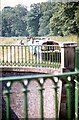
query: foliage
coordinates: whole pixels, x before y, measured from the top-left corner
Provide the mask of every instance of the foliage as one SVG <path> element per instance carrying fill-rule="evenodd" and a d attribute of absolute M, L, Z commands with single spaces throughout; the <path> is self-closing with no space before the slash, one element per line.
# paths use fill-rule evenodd
<path fill-rule="evenodd" d="M 14 7 L 8 7 L 10 6 L 5 7 L 2 11 L 0 11 L 2 14 L 2 20 L 0 20 L 0 27 L 2 27 L 2 32 L 2 36 L 21 36 L 65 36 L 74 34 L 79 36 L 79 2 L 51 2 L 48 0 L 48 2 L 33 4 L 31 5 L 30 10 L 29 12 L 27 9 L 27 7 L 20 5 L 18 5 Z M 1 25 L 2 23 L 2 26 Z M 1 31 L 1 28 L 0 30 Z M 1 33 L 0 34 L 1 36 Z"/>
<path fill-rule="evenodd" d="M 27 8 L 24 7 L 20 5 L 17 6 L 13 8 L 14 7 L 5 7 L 2 11 L 2 36 L 24 36 L 28 34 L 28 32 L 26 30 L 27 22 L 26 22 Z"/>
<path fill-rule="evenodd" d="M 76 34 L 78 33 L 78 25 L 76 24 L 75 13 L 77 9 L 77 6 L 79 3 L 73 2 L 69 2 L 71 3 L 64 3 L 60 4 L 62 3 L 58 3 L 56 4 L 58 7 L 57 6 L 58 10 L 57 9 L 55 13 L 50 20 L 50 29 L 52 33 L 52 34 L 57 35 L 61 35 L 61 36 L 65 35 Z"/>
<path fill-rule="evenodd" d="M 79 35 L 79 6 L 78 4 L 77 9 L 75 12 L 75 16 L 76 26 L 78 30 L 78 37 Z"/>
<path fill-rule="evenodd" d="M 32 36 L 38 36 L 39 25 L 40 11 L 40 4 L 34 4 L 32 5 L 31 6 L 31 7 L 30 11 L 27 16 L 27 29 L 31 37 Z"/>
<path fill-rule="evenodd" d="M 42 3 L 41 6 L 41 16 L 39 20 L 39 28 L 38 35 L 41 36 L 45 36 L 49 34 L 50 32 L 50 27 L 49 25 L 50 21 L 50 17 L 51 19 L 53 12 L 54 14 L 54 4 L 55 6 L 54 2 L 52 5 L 51 2 L 45 2 L 47 3 Z"/>

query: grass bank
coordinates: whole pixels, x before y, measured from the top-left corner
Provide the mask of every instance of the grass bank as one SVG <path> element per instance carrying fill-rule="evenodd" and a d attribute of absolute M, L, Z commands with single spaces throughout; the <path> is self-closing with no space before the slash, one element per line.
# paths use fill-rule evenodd
<path fill-rule="evenodd" d="M 27 38 L 25 37 L 0 37 L 0 44 L 20 44 L 20 42 L 22 39 L 25 43 Z"/>

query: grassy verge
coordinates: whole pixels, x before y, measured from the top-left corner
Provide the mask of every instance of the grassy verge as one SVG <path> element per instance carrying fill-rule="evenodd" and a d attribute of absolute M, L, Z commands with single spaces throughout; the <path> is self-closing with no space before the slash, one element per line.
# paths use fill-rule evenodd
<path fill-rule="evenodd" d="M 69 41 L 74 41 L 79 43 L 79 37 L 74 35 L 69 35 L 71 36 L 63 36 L 65 37 L 59 36 L 51 36 L 50 39 L 55 40 L 60 42 Z"/>
<path fill-rule="evenodd" d="M 20 44 L 20 41 L 23 40 L 25 44 L 26 43 L 28 42 L 26 42 L 27 38 L 28 37 L 0 37 L 0 44 Z M 52 36 L 48 37 L 52 40 L 55 40 L 60 42 L 67 41 L 74 41 L 79 43 L 79 37 L 74 35 L 69 35 L 71 36 L 63 36 L 65 37 L 59 36 Z"/>
<path fill-rule="evenodd" d="M 26 37 L 0 37 L 0 44 L 20 44 L 20 41 L 23 40 L 25 44 L 26 40 Z"/>

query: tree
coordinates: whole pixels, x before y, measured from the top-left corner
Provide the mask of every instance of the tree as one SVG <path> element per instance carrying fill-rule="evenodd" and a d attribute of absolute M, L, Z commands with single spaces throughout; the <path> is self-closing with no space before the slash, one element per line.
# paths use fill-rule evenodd
<path fill-rule="evenodd" d="M 52 35 L 56 36 L 59 35 L 63 36 L 66 35 L 75 34 L 79 35 L 79 2 L 56 2 L 53 0 L 50 1 L 48 0 L 48 2 L 33 4 L 31 5 L 30 10 L 29 12 L 27 9 L 27 7 L 20 5 L 20 4 L 14 7 L 10 7 L 8 6 L 4 8 L 1 12 L 2 12 L 2 20 L 0 20 L 0 27 L 2 23 L 2 36 L 36 36 L 45 36 Z M 55 2 L 50 2 L 53 1 Z"/>
<path fill-rule="evenodd" d="M 64 35 L 75 34 L 79 31 L 78 30 L 76 22 L 75 17 L 74 17 L 76 13 L 74 12 L 78 9 L 76 8 L 78 4 L 79 3 L 73 2 L 69 2 L 65 3 L 56 3 L 57 8 L 56 12 L 55 12 L 50 20 L 50 33 L 54 35 Z"/>
<path fill-rule="evenodd" d="M 27 25 L 26 18 L 27 12 L 28 12 L 26 7 L 19 5 L 13 8 L 14 7 L 5 7 L 2 11 L 2 36 L 23 36 L 28 35 L 28 33 L 26 29 Z"/>
<path fill-rule="evenodd" d="M 49 2 L 45 2 L 47 3 L 42 3 L 41 6 L 41 16 L 39 22 L 39 30 L 38 35 L 40 36 L 44 36 L 49 35 L 50 31 L 50 25 L 49 27 L 50 19 L 51 18 L 54 11 L 54 5 L 56 4 Z"/>
<path fill-rule="evenodd" d="M 78 37 L 79 35 L 79 1 L 78 3 L 77 10 L 75 12 L 75 17 L 76 25 L 78 33 Z"/>
<path fill-rule="evenodd" d="M 40 4 L 33 4 L 32 6 L 31 4 L 31 9 L 28 14 L 27 19 L 27 29 L 29 33 L 30 36 L 38 36 L 39 23 L 40 13 Z"/>

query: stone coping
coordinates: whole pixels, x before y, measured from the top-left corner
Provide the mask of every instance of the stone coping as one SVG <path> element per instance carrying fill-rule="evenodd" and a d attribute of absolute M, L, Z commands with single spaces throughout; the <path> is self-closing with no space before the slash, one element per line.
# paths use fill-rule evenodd
<path fill-rule="evenodd" d="M 23 72 L 32 72 L 41 73 L 45 73 L 53 74 L 56 73 L 54 74 L 59 73 L 61 72 L 61 68 L 56 68 L 58 69 L 54 68 L 49 68 L 35 67 L 23 67 L 25 66 L 22 67 L 18 66 L 20 67 L 16 66 L 3 66 L 1 67 L 0 68 L 0 72 L 6 71 L 10 71 Z"/>

